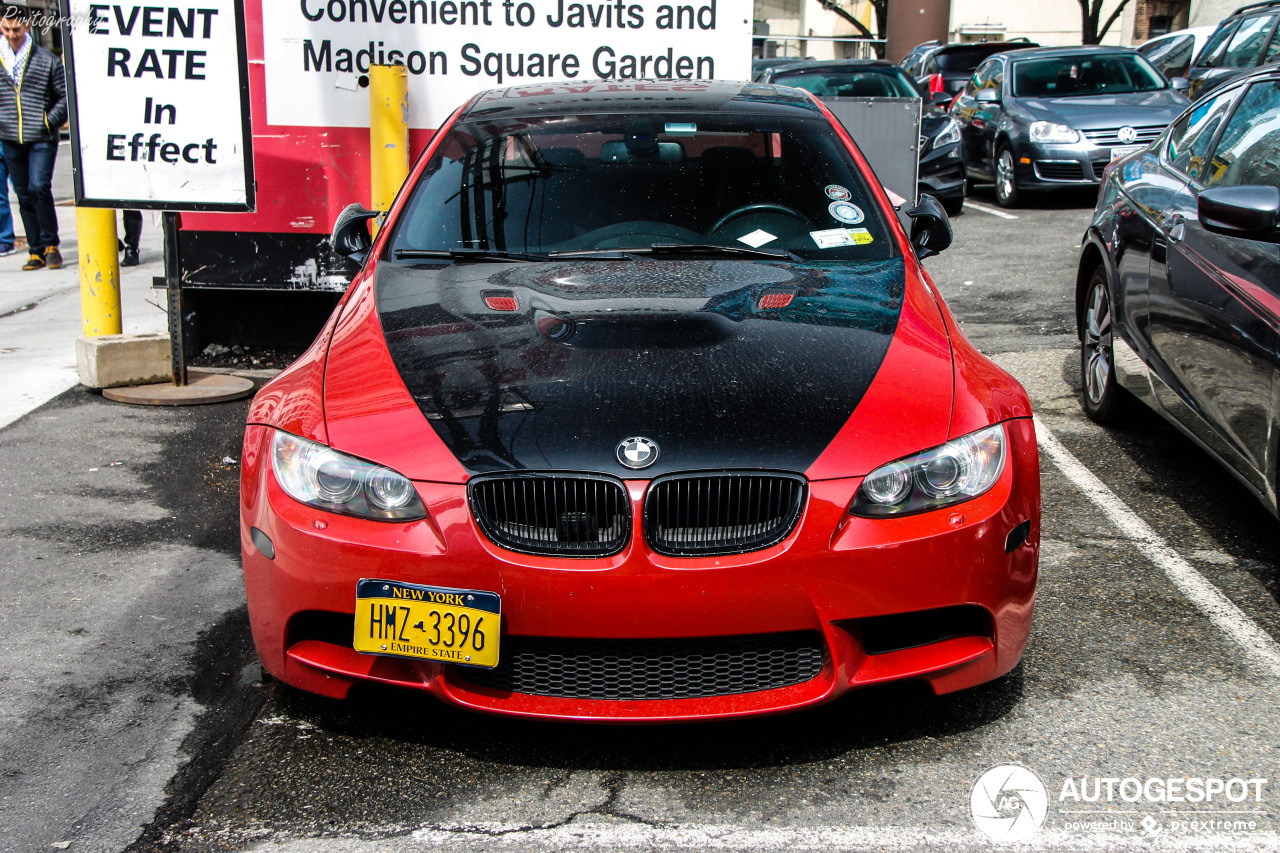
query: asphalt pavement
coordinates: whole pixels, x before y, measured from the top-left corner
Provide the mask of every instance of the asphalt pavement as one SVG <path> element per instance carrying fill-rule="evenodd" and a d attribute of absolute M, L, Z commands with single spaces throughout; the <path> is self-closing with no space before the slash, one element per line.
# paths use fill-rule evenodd
<path fill-rule="evenodd" d="M 908 684 L 867 690 L 811 711 L 773 718 L 703 725 L 619 727 L 523 722 L 464 713 L 411 693 L 370 688 L 341 703 L 260 682 L 246 638 L 234 521 L 242 403 L 168 411 L 114 405 L 80 389 L 69 390 L 0 429 L 4 595 L 0 621 L 0 849 L 173 851 L 630 850 L 988 850 L 994 845 L 974 824 L 972 798 L 978 778 L 995 765 L 1021 765 L 1043 785 L 1043 827 L 1013 850 L 1275 850 L 1280 681 L 1277 522 L 1202 453 L 1152 414 L 1114 431 L 1095 426 L 1080 411 L 1078 354 L 1071 314 L 1076 256 L 1093 205 L 1090 196 L 1041 199 L 1007 213 L 982 192 L 955 222 L 956 244 L 926 264 L 969 337 L 1025 383 L 1035 404 L 1041 440 L 1044 499 L 1041 575 L 1033 637 L 1021 667 L 996 683 L 940 698 Z M 1208 802 L 1128 793 L 1184 791 L 1207 778 L 1225 788 Z"/>

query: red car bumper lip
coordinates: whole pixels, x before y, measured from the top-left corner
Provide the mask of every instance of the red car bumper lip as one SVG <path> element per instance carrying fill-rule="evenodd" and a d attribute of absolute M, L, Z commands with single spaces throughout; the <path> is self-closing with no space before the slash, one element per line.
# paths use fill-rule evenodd
<path fill-rule="evenodd" d="M 846 509 L 860 479 L 810 481 L 809 503 L 794 533 L 779 545 L 751 554 L 685 559 L 655 555 L 638 534 L 622 553 L 608 558 L 571 560 L 507 553 L 484 539 L 472 520 L 463 484 L 416 483 L 431 519 L 412 523 L 371 522 L 314 510 L 285 497 L 270 475 L 268 428 L 251 426 L 246 435 L 242 492 L 242 543 L 251 625 L 266 671 L 301 689 L 341 698 L 359 682 L 378 682 L 424 690 L 449 703 L 481 711 L 529 717 L 624 722 L 692 720 L 782 712 L 824 702 L 860 686 L 920 678 L 941 694 L 993 680 L 1017 664 L 1027 640 L 1034 598 L 1039 534 L 1039 486 L 1034 434 L 1029 420 L 1009 420 L 1010 456 L 1005 472 L 990 492 L 957 507 L 900 519 L 873 520 L 851 517 Z M 666 699 L 622 700 L 533 695 L 480 687 L 448 665 L 356 653 L 340 634 L 310 631 L 308 614 L 330 614 L 330 625 L 353 613 L 357 580 L 370 577 L 494 592 L 502 597 L 504 645 L 512 637 L 558 637 L 626 640 L 653 638 L 715 638 L 809 631 L 821 638 L 823 661 L 819 674 L 797 684 L 745 693 Z M 859 631 L 864 619 L 960 607 L 984 614 L 986 630 L 869 654 Z M 1029 519 L 1033 530 L 1025 543 L 1006 554 L 1008 532 Z M 249 528 L 256 527 L 272 540 L 276 558 L 270 560 L 253 545 Z M 638 526 L 645 484 L 629 482 Z"/>

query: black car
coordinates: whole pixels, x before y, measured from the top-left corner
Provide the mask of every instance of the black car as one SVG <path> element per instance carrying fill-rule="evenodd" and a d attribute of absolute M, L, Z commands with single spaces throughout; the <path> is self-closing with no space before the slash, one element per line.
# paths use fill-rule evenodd
<path fill-rule="evenodd" d="M 1280 335 L 1280 69 L 1268 69 L 1236 81 L 1199 100 L 1153 144 L 1108 169 L 1082 251 L 1076 286 L 1076 307 L 1084 381 L 1083 408 L 1095 422 L 1117 423 L 1134 397 L 1141 400 L 1206 449 L 1246 485 L 1274 514 L 1277 510 L 1277 436 L 1280 432 L 1280 399 L 1276 395 Z"/>
<path fill-rule="evenodd" d="M 1008 42 L 991 42 L 961 43 L 942 45 L 924 53 L 909 63 L 904 59 L 903 68 L 931 94 L 941 92 L 953 97 L 962 91 L 980 62 L 997 53 L 1034 48 L 1040 46 L 1025 39 L 1016 39 Z"/>
<path fill-rule="evenodd" d="M 959 126 L 946 112 L 928 98 L 924 90 L 897 65 L 883 60 L 839 60 L 793 64 L 765 69 L 758 82 L 801 88 L 820 97 L 922 98 L 926 101 L 922 106 L 918 191 L 935 196 L 952 216 L 959 213 L 964 203 L 966 180 L 960 154 Z"/>
<path fill-rule="evenodd" d="M 775 57 L 771 58 L 753 59 L 752 64 L 752 81 L 759 81 L 768 69 L 805 62 L 809 61 L 803 58 L 793 57 Z"/>
<path fill-rule="evenodd" d="M 1187 72 L 1192 97 L 1203 95 L 1233 79 L 1248 73 L 1251 69 L 1280 60 L 1280 37 L 1276 36 L 1277 24 L 1280 20 L 1280 2 L 1263 2 L 1242 7 L 1223 20 Z"/>
<path fill-rule="evenodd" d="M 925 56 L 942 45 L 937 39 L 916 44 L 899 63 L 911 76 L 916 76 L 916 69 L 920 68 Z"/>
<path fill-rule="evenodd" d="M 1187 105 L 1187 99 L 1143 57 L 1131 49 L 1093 46 L 1026 50 L 996 54 L 984 62 L 951 107 L 951 114 L 960 124 L 964 164 L 970 180 L 986 178 L 994 181 L 997 202 L 1005 207 L 1015 206 L 1025 192 L 1096 185 L 1108 163 L 1154 140 Z"/>

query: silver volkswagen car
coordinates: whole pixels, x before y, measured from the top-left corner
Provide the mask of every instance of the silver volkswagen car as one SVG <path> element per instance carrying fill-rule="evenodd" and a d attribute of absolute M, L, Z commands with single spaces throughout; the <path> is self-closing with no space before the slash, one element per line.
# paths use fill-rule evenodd
<path fill-rule="evenodd" d="M 1108 163 L 1148 145 L 1187 106 L 1188 100 L 1142 56 L 1129 48 L 1076 47 L 1023 50 L 993 55 L 980 66 L 950 109 L 961 128 L 963 160 L 970 180 L 994 180 L 997 202 L 1006 207 L 1017 205 L 1024 193 L 1098 184 Z"/>

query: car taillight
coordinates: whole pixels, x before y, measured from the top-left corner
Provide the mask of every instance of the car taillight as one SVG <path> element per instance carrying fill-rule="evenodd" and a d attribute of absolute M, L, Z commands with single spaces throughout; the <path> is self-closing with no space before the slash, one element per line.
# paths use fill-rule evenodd
<path fill-rule="evenodd" d="M 929 76 L 929 94 L 931 95 L 935 93 L 945 92 L 943 75 L 939 73 L 936 73 Z"/>

